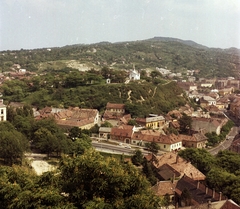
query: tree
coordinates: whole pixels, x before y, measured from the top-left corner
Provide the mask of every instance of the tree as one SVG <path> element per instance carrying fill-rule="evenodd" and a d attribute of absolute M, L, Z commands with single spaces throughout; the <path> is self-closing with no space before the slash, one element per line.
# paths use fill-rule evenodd
<path fill-rule="evenodd" d="M 92 147 L 92 143 L 90 142 L 92 142 L 89 136 L 85 134 L 81 134 L 81 137 L 74 140 L 72 144 L 71 154 L 72 153 L 74 155 L 82 155 L 86 150 L 91 148 Z"/>
<path fill-rule="evenodd" d="M 180 131 L 183 133 L 187 133 L 191 130 L 192 126 L 192 119 L 191 117 L 186 115 L 187 114 L 183 114 L 183 116 L 179 119 Z"/>
<path fill-rule="evenodd" d="M 148 162 L 145 158 L 143 161 L 143 168 L 142 170 L 148 180 L 151 184 L 151 185 L 155 185 L 157 183 L 157 179 L 154 174 L 154 171 L 153 171 L 151 162 Z"/>
<path fill-rule="evenodd" d="M 150 75 L 152 78 L 153 79 L 158 77 L 162 75 L 161 74 L 159 71 L 155 70 L 151 71 Z"/>
<path fill-rule="evenodd" d="M 189 206 L 191 203 L 191 195 L 188 189 L 186 188 L 184 188 L 181 195 L 181 200 L 184 204 L 184 206 Z"/>
<path fill-rule="evenodd" d="M 6 164 L 12 165 L 14 163 L 21 163 L 23 158 L 24 152 L 28 150 L 29 146 L 28 142 L 25 136 L 19 132 L 15 130 L 13 126 L 8 122 L 2 122 L 0 126 L 0 133 L 1 131 L 0 140 L 0 158 L 2 158 Z"/>
<path fill-rule="evenodd" d="M 169 207 L 167 206 L 169 206 L 171 202 L 170 195 L 167 193 L 163 198 L 161 202 L 161 205 L 167 208 Z"/>
<path fill-rule="evenodd" d="M 179 155 L 180 156 L 189 161 L 197 168 L 206 175 L 215 164 L 216 160 L 215 159 L 207 150 L 203 149 L 192 148 L 188 148 L 184 150 L 182 150 L 178 153 Z"/>
<path fill-rule="evenodd" d="M 13 124 L 15 126 L 16 130 L 17 130 L 26 136 L 26 137 L 30 138 L 33 121 L 33 118 L 29 116 L 28 117 L 20 116 L 22 115 L 17 115 L 14 117 Z"/>
<path fill-rule="evenodd" d="M 99 127 L 96 123 L 91 129 L 90 127 L 90 132 L 93 133 L 97 133 L 98 135 L 99 131 Z"/>
<path fill-rule="evenodd" d="M 34 134 L 33 144 L 34 144 L 37 149 L 44 153 L 47 153 L 49 157 L 49 154 L 55 151 L 56 151 L 57 147 L 58 140 L 57 140 L 56 136 L 51 133 L 50 131 L 45 128 L 39 128 Z"/>
<path fill-rule="evenodd" d="M 146 143 L 146 147 L 150 150 L 149 151 L 156 155 L 160 149 L 159 145 L 155 142 L 150 142 L 152 143 Z"/>
<path fill-rule="evenodd" d="M 102 124 L 101 123 L 101 127 L 113 127 L 113 126 L 110 122 L 106 121 Z"/>
<path fill-rule="evenodd" d="M 136 150 L 134 154 L 131 158 L 133 164 L 138 166 L 142 164 L 143 162 L 144 157 L 141 151 L 139 150 L 140 149 Z"/>
<path fill-rule="evenodd" d="M 122 164 L 119 160 L 109 157 L 104 159 L 99 153 L 91 149 L 85 151 L 83 155 L 80 155 L 74 158 L 66 157 L 63 158 L 60 164 L 60 176 L 62 188 L 62 192 L 68 193 L 68 201 L 72 203 L 79 208 L 93 208 L 97 206 L 101 208 L 154 208 L 158 203 L 158 198 L 149 190 L 150 186 L 146 180 L 137 170 L 132 164 Z"/>
<path fill-rule="evenodd" d="M 0 169 L 0 203 L 2 209 L 20 209 L 24 208 L 28 209 L 37 208 L 51 208 L 55 209 L 60 208 L 72 209 L 76 209 L 72 203 L 67 202 L 67 198 L 61 195 L 60 188 L 58 182 L 59 182 L 58 178 L 55 173 L 46 173 L 41 176 L 36 176 L 36 174 L 27 168 L 18 166 L 9 167 L 1 166 Z"/>
<path fill-rule="evenodd" d="M 240 170 L 240 157 L 238 153 L 232 152 L 228 150 L 223 150 L 225 151 L 219 151 L 216 157 L 216 164 L 220 167 L 227 171 L 236 175 L 238 175 Z"/>
<path fill-rule="evenodd" d="M 219 137 L 216 133 L 217 132 L 213 132 L 211 133 L 207 133 L 204 135 L 208 138 L 208 142 L 207 145 L 209 146 L 213 146 L 219 143 L 220 142 L 220 138 Z"/>
<path fill-rule="evenodd" d="M 69 132 L 69 136 L 73 141 L 76 137 L 77 138 L 81 136 L 81 129 L 77 127 L 74 127 L 70 129 Z"/>
<path fill-rule="evenodd" d="M 128 125 L 134 126 L 138 125 L 137 124 L 136 120 L 132 119 L 131 119 L 128 121 Z"/>
<path fill-rule="evenodd" d="M 7 119 L 9 122 L 13 122 L 16 115 L 17 115 L 16 112 L 13 107 L 9 106 L 7 106 Z"/>

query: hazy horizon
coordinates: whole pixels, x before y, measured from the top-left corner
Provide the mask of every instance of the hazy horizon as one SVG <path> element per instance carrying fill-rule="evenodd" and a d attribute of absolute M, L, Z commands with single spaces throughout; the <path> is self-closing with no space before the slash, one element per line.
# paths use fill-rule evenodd
<path fill-rule="evenodd" d="M 144 40 L 156 37 L 164 37 L 175 38 L 183 40 L 190 40 L 202 45 L 213 48 L 229 48 L 234 47 L 240 49 L 240 0 L 234 0 L 225 1 L 221 0 L 198 0 L 194 1 L 182 0 L 118 0 L 67 0 L 2 0 L 0 3 L 0 51 L 9 50 L 31 49 L 59 47 L 77 44 L 90 44 L 102 42 L 112 42 L 110 43 Z"/>

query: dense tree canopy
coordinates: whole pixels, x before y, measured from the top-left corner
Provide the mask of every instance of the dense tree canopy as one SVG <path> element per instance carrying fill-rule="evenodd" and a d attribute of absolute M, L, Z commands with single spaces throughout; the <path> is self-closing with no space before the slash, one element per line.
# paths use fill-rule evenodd
<path fill-rule="evenodd" d="M 72 209 L 76 209 L 72 203 L 67 202 L 67 200 L 61 193 L 60 188 L 58 182 L 58 177 L 54 176 L 54 174 L 48 173 L 41 176 L 37 176 L 32 172 L 28 168 L 15 166 L 9 167 L 0 166 L 0 204 L 2 209 L 19 209 L 26 208 L 24 209 L 45 208 L 51 208 L 56 209 L 61 208 Z"/>
<path fill-rule="evenodd" d="M 95 208 L 97 204 L 102 206 L 98 208 L 155 208 L 158 203 L 158 199 L 148 189 L 149 185 L 146 179 L 130 164 L 124 164 L 113 158 L 108 158 L 104 160 L 100 154 L 90 149 L 83 154 L 75 158 L 64 158 L 60 164 L 62 188 L 65 193 L 69 194 L 68 198 L 69 202 L 73 202 L 78 208 Z"/>
<path fill-rule="evenodd" d="M 1 122 L 0 125 L 0 133 L 1 131 L 0 140 L 0 158 L 2 158 L 3 159 L 5 163 L 10 164 L 10 165 L 14 163 L 21 163 L 24 153 L 24 152 L 28 150 L 29 146 L 28 142 L 25 136 L 21 133 L 16 130 L 15 129 L 9 122 Z"/>
<path fill-rule="evenodd" d="M 185 114 L 183 114 L 183 116 L 179 119 L 180 131 L 183 133 L 189 133 L 190 129 L 191 131 L 192 125 L 192 118 L 189 116 Z"/>

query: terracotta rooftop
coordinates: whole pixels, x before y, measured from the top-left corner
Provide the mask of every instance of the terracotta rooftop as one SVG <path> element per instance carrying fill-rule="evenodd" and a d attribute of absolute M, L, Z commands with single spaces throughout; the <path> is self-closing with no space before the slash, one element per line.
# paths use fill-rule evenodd
<path fill-rule="evenodd" d="M 182 195 L 181 194 L 184 189 L 187 189 L 190 193 L 192 199 L 192 203 L 195 204 L 201 204 L 206 203 L 210 200 L 213 202 L 223 200 L 227 198 L 221 194 L 216 192 L 211 189 L 206 187 L 206 186 L 199 182 L 192 179 L 185 175 L 177 182 L 176 188 L 176 192 L 178 195 Z"/>
<path fill-rule="evenodd" d="M 61 109 L 56 109 L 50 107 L 46 107 L 38 111 L 39 113 L 40 114 L 35 117 L 35 119 L 48 118 L 50 118 L 51 117 L 55 119 L 58 125 L 65 127 L 79 127 L 84 126 L 88 124 L 94 123 L 95 119 L 95 118 L 98 114 L 98 110 L 96 109 L 84 109 L 76 107 L 77 108 Z"/>
<path fill-rule="evenodd" d="M 229 201 L 228 199 L 220 209 L 240 209 L 240 206 L 232 200 L 230 198 Z"/>
<path fill-rule="evenodd" d="M 168 152 L 160 156 L 155 156 L 155 160 L 153 161 L 153 165 L 157 168 L 161 167 L 162 165 L 167 164 L 177 171 L 177 172 L 181 173 L 181 176 L 185 175 L 184 174 L 194 180 L 203 180 L 206 178 L 204 174 L 202 173 L 189 162 L 179 156 L 179 155 L 172 152 Z"/>
<path fill-rule="evenodd" d="M 194 117 L 192 118 L 193 122 L 196 121 L 210 123 L 216 127 L 217 127 L 222 124 L 223 124 L 227 121 L 226 117 L 225 119 L 213 118 L 204 118 L 200 117 L 202 118 L 196 118 Z"/>
<path fill-rule="evenodd" d="M 177 178 L 181 176 L 181 173 L 176 170 L 168 164 L 164 164 L 157 169 L 157 173 L 160 175 L 161 179 L 168 180 Z"/>
<path fill-rule="evenodd" d="M 182 141 L 186 141 L 197 142 L 206 141 L 207 139 L 207 138 L 204 134 L 200 133 L 194 133 L 196 134 L 189 135 L 185 135 L 181 134 L 178 136 Z"/>
<path fill-rule="evenodd" d="M 133 130 L 129 128 L 123 128 L 113 127 L 111 130 L 111 134 L 112 136 L 121 137 L 126 137 L 131 138 L 133 133 Z"/>
<path fill-rule="evenodd" d="M 106 109 L 124 109 L 125 107 L 125 105 L 123 104 L 117 104 L 108 102 L 106 106 Z"/>
<path fill-rule="evenodd" d="M 89 118 L 77 121 L 78 120 L 56 120 L 56 123 L 60 126 L 67 128 L 76 127 L 81 127 L 89 124 L 94 123 L 94 118 L 92 117 L 93 118 Z"/>
<path fill-rule="evenodd" d="M 178 142 L 181 142 L 181 139 L 176 135 L 172 134 L 168 135 L 164 135 L 159 132 L 152 132 L 146 131 L 148 132 L 141 131 L 140 132 L 136 132 L 134 133 L 132 138 L 135 139 L 141 140 L 147 142 L 153 142 L 167 144 L 174 144 Z"/>
<path fill-rule="evenodd" d="M 175 189 L 177 181 L 171 182 L 173 181 L 158 181 L 160 182 L 156 182 L 158 183 L 152 187 L 152 191 L 155 192 L 153 193 L 159 196 L 163 196 L 167 194 L 172 195 L 174 195 L 175 191 Z"/>
<path fill-rule="evenodd" d="M 214 105 L 210 105 L 204 108 L 206 109 L 206 110 L 210 112 L 219 112 L 219 109 Z"/>

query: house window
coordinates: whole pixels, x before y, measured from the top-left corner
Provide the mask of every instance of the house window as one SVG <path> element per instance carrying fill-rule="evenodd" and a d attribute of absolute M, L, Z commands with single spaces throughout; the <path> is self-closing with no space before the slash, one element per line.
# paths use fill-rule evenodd
<path fill-rule="evenodd" d="M 133 140 L 133 143 L 135 143 L 137 142 Z"/>
<path fill-rule="evenodd" d="M 2 110 L 4 109 L 1 109 L 1 113 L 2 115 L 4 111 Z"/>
<path fill-rule="evenodd" d="M 166 148 L 166 145 L 164 145 L 164 148 Z"/>
<path fill-rule="evenodd" d="M 1 116 L 1 121 L 4 121 L 4 116 Z"/>

